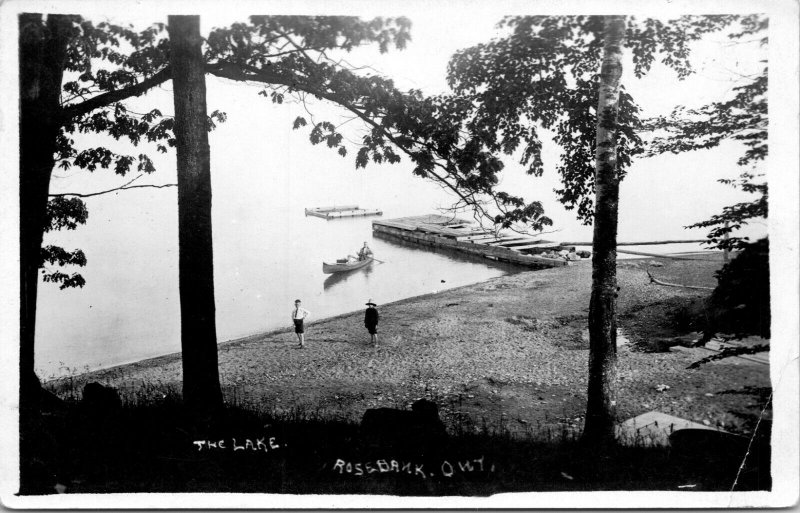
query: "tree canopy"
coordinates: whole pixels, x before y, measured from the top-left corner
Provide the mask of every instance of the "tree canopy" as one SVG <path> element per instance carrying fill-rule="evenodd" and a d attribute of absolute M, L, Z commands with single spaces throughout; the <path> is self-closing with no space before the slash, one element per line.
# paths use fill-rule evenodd
<path fill-rule="evenodd" d="M 554 192 L 567 209 L 577 209 L 577 217 L 587 224 L 591 222 L 593 211 L 595 141 L 598 74 L 603 38 L 603 16 L 515 16 L 505 18 L 499 25 L 509 30 L 509 35 L 458 52 L 449 63 L 448 80 L 455 92 L 470 98 L 472 104 L 470 130 L 487 148 L 510 155 L 520 148 L 521 163 L 530 175 L 542 174 L 540 129 L 553 131 L 554 142 L 563 150 L 556 168 L 563 186 Z M 679 79 L 688 76 L 693 70 L 690 60 L 690 44 L 709 32 L 718 30 L 734 21 L 733 16 L 685 16 L 672 20 L 626 18 L 624 45 L 631 53 L 634 73 L 640 77 L 647 73 L 656 59 L 675 70 Z M 646 149 L 640 133 L 643 126 L 638 105 L 622 85 L 617 122 L 619 133 L 617 153 L 619 177 L 623 178 L 635 157 Z"/>

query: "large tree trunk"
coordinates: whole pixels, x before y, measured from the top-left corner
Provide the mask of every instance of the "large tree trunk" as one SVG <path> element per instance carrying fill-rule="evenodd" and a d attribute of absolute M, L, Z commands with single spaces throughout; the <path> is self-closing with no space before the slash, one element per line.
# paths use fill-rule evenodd
<path fill-rule="evenodd" d="M 615 435 L 615 389 L 617 356 L 616 339 L 616 299 L 618 290 L 616 276 L 616 248 L 618 216 L 619 182 L 617 171 L 617 118 L 625 24 L 623 16 L 608 16 L 605 22 L 603 59 L 600 77 L 596 142 L 595 208 L 593 242 L 592 277 L 592 288 L 589 313 L 589 331 L 590 341 L 588 395 L 585 429 L 583 435 L 585 441 L 601 444 L 613 442 Z"/>
<path fill-rule="evenodd" d="M 19 392 L 20 464 L 20 493 L 49 493 L 48 483 L 41 483 L 41 469 L 52 455 L 43 452 L 40 428 L 40 412 L 42 396 L 41 384 L 34 371 L 35 330 L 42 240 L 46 221 L 49 187 L 60 124 L 60 95 L 68 41 L 73 30 L 71 17 L 51 15 L 44 24 L 41 14 L 23 14 L 19 16 L 20 156 L 19 167 L 20 190 L 20 384 Z"/>
<path fill-rule="evenodd" d="M 41 247 L 45 225 L 50 179 L 54 164 L 54 154 L 60 126 L 60 95 L 68 41 L 73 30 L 71 17 L 50 15 L 44 25 L 41 14 L 22 14 L 19 19 L 20 37 L 20 235 L 20 400 L 22 410 L 36 410 L 40 383 L 34 372 L 34 354 L 37 294 L 41 259 Z"/>
<path fill-rule="evenodd" d="M 207 131 L 206 93 L 203 56 L 201 51 L 202 41 L 199 31 L 199 16 L 169 16 L 170 52 L 170 63 L 173 70 L 173 86 L 178 183 L 179 235 L 179 284 L 181 311 L 181 330 L 184 402 L 191 411 L 203 415 L 212 413 L 223 405 L 219 382 L 214 293 L 211 204 L 210 154 Z"/>

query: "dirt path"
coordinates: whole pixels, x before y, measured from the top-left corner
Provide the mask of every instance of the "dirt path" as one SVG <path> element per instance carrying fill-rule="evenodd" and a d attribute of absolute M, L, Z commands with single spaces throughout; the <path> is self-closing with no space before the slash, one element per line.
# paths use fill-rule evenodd
<path fill-rule="evenodd" d="M 379 348 L 371 348 L 361 312 L 309 324 L 306 349 L 297 349 L 295 336 L 289 329 L 221 344 L 219 353 L 221 380 L 227 398 L 280 414 L 317 415 L 358 420 L 367 408 L 378 406 L 407 407 L 415 398 L 428 397 L 438 401 L 450 429 L 504 428 L 514 432 L 535 431 L 581 424 L 585 406 L 588 348 L 585 332 L 592 275 L 588 261 L 570 267 L 509 275 L 478 284 L 380 306 Z M 622 419 L 653 410 L 744 432 L 760 409 L 769 383 L 768 366 L 733 358 L 688 371 L 685 367 L 709 353 L 700 349 L 648 354 L 635 349 L 647 337 L 676 334 L 676 312 L 691 301 L 699 301 L 707 292 L 650 285 L 645 269 L 651 259 L 619 263 L 619 325 L 632 344 L 619 348 L 619 414 Z M 79 390 L 86 381 L 93 380 L 121 388 L 129 399 L 180 389 L 181 367 L 179 354 L 167 356 L 50 383 L 50 388 Z M 713 287 L 718 261 L 660 261 L 664 266 L 651 268 L 653 274 L 666 281 Z M 656 385 L 669 385 L 667 392 L 657 392 Z"/>

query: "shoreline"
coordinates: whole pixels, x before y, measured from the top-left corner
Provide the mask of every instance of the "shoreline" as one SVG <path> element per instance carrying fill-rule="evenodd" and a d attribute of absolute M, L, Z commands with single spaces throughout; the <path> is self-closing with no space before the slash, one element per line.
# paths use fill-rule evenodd
<path fill-rule="evenodd" d="M 42 380 L 42 384 L 56 382 L 66 379 L 79 377 L 85 375 L 112 371 L 122 368 L 155 363 L 162 360 L 169 361 L 180 358 L 182 353 L 180 351 L 138 359 L 85 370 L 78 373 L 54 377 Z M 439 292 L 411 296 L 379 305 L 379 307 L 388 307 L 412 301 L 424 299 L 447 292 L 454 291 L 499 279 L 510 274 L 518 273 L 510 273 L 502 276 L 488 278 L 484 280 L 443 290 Z M 293 333 L 293 327 L 289 326 L 284 328 L 276 328 L 222 341 L 217 343 L 218 349 L 230 344 L 248 342 L 255 338 L 266 338 L 285 333 Z M 309 327 L 352 316 L 356 314 L 363 313 L 363 309 L 359 309 L 326 317 L 306 323 L 305 326 Z M 537 272 L 521 268 L 520 272 Z M 576 264 L 581 265 L 582 261 Z"/>
<path fill-rule="evenodd" d="M 513 433 L 561 427 L 580 427 L 585 412 L 588 357 L 587 321 L 592 269 L 588 262 L 566 267 L 510 274 L 447 290 L 410 297 L 380 305 L 379 347 L 372 348 L 361 318 L 363 309 L 309 322 L 306 348 L 300 350 L 290 327 L 229 340 L 218 344 L 220 382 L 227 401 L 278 416 L 312 412 L 315 416 L 358 421 L 366 409 L 378 407 L 408 408 L 414 400 L 425 397 L 438 403 L 445 425 L 501 428 Z M 618 348 L 618 414 L 622 420 L 653 410 L 740 433 L 748 430 L 747 417 L 760 413 L 761 394 L 770 387 L 769 366 L 735 358 L 715 362 L 695 371 L 686 367 L 708 354 L 699 348 L 654 353 L 638 349 L 653 337 L 682 335 L 674 329 L 674 315 L 687 305 L 707 297 L 708 292 L 659 286 L 648 282 L 647 268 L 664 281 L 707 286 L 715 285 L 714 273 L 722 264 L 722 260 L 674 260 L 649 258 L 623 261 L 618 264 L 619 297 L 618 326 L 630 342 Z M 180 391 L 182 376 L 180 353 L 171 354 L 45 382 L 45 386 L 58 395 L 79 398 L 83 385 L 93 380 L 117 388 L 123 397 L 133 401 Z M 669 386 L 667 392 L 656 389 L 661 384 Z M 656 260 L 662 265 L 649 267 Z"/>
<path fill-rule="evenodd" d="M 180 358 L 181 352 L 177 351 L 154 356 L 142 358 L 136 358 L 104 366 L 84 368 L 79 372 L 54 376 L 42 379 L 42 383 L 49 383 L 90 374 L 113 371 L 125 367 L 155 364 L 163 361 L 167 362 Z M 429 297 L 451 291 L 455 291 L 518 273 L 539 272 L 543 270 L 532 270 L 526 267 L 519 266 L 517 271 L 508 273 L 504 275 L 444 290 L 434 293 L 427 293 L 399 299 L 379 306 L 391 306 L 410 301 L 423 300 Z M 259 337 L 270 337 L 285 333 L 291 333 L 293 329 L 290 325 L 284 328 L 275 328 L 221 341 L 216 344 L 219 349 L 226 345 L 249 341 Z M 305 326 L 310 326 L 349 317 L 364 310 L 360 309 L 333 315 L 309 322 Z M 692 255 L 712 257 L 723 255 L 721 251 L 707 251 L 667 254 L 662 257 L 668 259 L 673 255 Z M 618 264 L 622 264 L 639 261 L 658 260 L 658 257 L 640 256 L 623 256 L 618 259 Z M 570 262 L 570 266 L 580 266 L 591 265 L 591 259 Z"/>

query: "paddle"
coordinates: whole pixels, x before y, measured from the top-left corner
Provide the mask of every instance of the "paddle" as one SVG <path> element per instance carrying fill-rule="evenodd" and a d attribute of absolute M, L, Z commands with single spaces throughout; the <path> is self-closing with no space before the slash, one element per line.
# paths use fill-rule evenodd
<path fill-rule="evenodd" d="M 374 259 L 372 260 L 382 264 L 387 262 L 372 257 Z M 352 255 L 348 255 L 348 257 L 350 257 L 354 259 L 355 261 L 358 258 Z"/>

